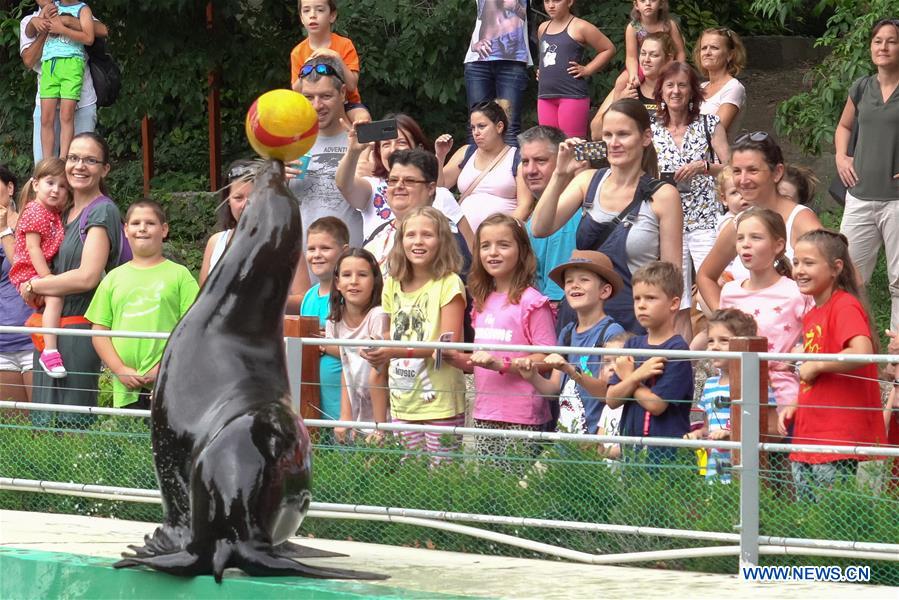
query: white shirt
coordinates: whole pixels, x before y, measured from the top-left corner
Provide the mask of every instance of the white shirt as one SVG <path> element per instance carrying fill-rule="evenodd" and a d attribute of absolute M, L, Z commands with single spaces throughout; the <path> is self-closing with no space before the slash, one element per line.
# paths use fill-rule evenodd
<path fill-rule="evenodd" d="M 83 108 L 97 103 L 97 97 L 93 84 L 87 58 L 85 56 L 83 83 L 80 99 L 76 108 Z M 36 42 L 37 37 L 31 37 L 26 34 L 26 29 L 29 22 L 38 15 L 40 11 L 37 11 L 23 18 L 20 24 L 20 39 L 19 52 L 21 57 L 24 51 Z M 40 100 L 40 93 L 41 61 L 37 60 L 32 69 L 37 75 L 37 91 L 35 100 L 35 104 L 39 106 Z"/>

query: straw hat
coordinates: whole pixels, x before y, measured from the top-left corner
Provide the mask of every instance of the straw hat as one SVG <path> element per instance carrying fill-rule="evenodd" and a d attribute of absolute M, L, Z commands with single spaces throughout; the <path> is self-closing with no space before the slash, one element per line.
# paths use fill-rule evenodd
<path fill-rule="evenodd" d="M 598 251 L 574 250 L 569 261 L 557 266 L 549 272 L 548 277 L 560 287 L 564 289 L 564 271 L 573 267 L 585 269 L 595 273 L 612 286 L 612 297 L 624 287 L 623 281 L 614 268 L 610 259 L 604 254 Z"/>

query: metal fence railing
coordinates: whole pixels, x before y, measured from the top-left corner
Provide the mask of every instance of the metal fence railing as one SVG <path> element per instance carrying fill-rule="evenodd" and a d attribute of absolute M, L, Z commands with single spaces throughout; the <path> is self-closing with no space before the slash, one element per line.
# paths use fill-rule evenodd
<path fill-rule="evenodd" d="M 665 355 L 670 360 L 701 360 L 716 356 L 740 361 L 741 398 L 733 398 L 734 412 L 741 413 L 739 441 L 723 441 L 583 435 L 563 433 L 306 419 L 306 425 L 315 429 L 313 506 L 300 535 L 518 556 L 551 556 L 594 564 L 642 563 L 670 568 L 735 573 L 740 565 L 871 564 L 872 581 L 899 586 L 899 482 L 891 478 L 891 462 L 899 459 L 899 447 L 882 447 L 780 444 L 760 437 L 759 381 L 763 360 L 808 360 L 813 357 L 752 352 L 700 353 L 577 349 L 599 355 Z M 0 401 L 0 508 L 69 513 L 153 521 L 162 518 L 150 446 L 149 411 Z M 791 487 L 788 462 L 773 458 L 792 451 L 837 452 L 866 457 L 859 476 L 816 491 L 816 502 L 798 501 Z M 473 349 L 473 345 L 287 338 L 286 346 L 295 401 L 304 378 L 298 358 L 304 346 L 319 344 Z M 462 441 L 436 469 L 427 452 L 406 450 L 395 434 L 405 431 L 436 431 Z M 733 484 L 709 484 L 699 473 L 696 451 L 714 448 L 740 452 Z M 623 448 L 670 447 L 676 458 L 660 464 L 634 452 L 624 461 L 609 460 L 601 451 L 606 444 L 620 444 Z M 476 450 L 476 438 L 504 440 L 504 453 L 491 455 Z M 338 427 L 360 432 L 352 443 L 339 443 L 329 432 Z M 106 375 L 97 387 L 101 405 L 109 400 Z M 898 357 L 855 356 L 852 361 L 889 362 Z M 565 349 L 495 346 L 499 349 L 547 352 Z M 844 356 L 815 355 L 814 359 L 845 360 Z M 367 441 L 365 433 L 377 430 L 385 435 Z M 84 331 L 61 330 L 62 334 L 91 335 Z"/>

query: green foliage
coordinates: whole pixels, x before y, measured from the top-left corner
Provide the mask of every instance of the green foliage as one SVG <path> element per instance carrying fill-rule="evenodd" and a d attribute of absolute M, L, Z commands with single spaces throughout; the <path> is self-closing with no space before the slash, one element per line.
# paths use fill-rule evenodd
<path fill-rule="evenodd" d="M 874 22 L 895 11 L 895 2 L 891 0 L 820 0 L 815 9 L 833 9 L 833 14 L 827 21 L 826 29 L 815 45 L 831 48 L 831 54 L 810 72 L 808 78 L 811 84 L 810 89 L 790 98 L 778 106 L 775 122 L 777 129 L 807 153 L 817 155 L 832 144 L 834 130 L 847 100 L 849 87 L 854 80 L 873 71 L 870 56 L 869 31 Z M 778 0 L 756 0 L 754 7 L 763 15 L 781 20 L 788 18 L 803 2 L 796 0 L 785 3 Z"/>

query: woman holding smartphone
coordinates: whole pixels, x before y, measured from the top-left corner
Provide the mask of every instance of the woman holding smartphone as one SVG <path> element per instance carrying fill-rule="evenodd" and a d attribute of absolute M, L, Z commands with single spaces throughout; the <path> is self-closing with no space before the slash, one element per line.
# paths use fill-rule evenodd
<path fill-rule="evenodd" d="M 389 194 L 387 180 L 389 169 L 389 159 L 396 151 L 415 148 L 430 149 L 431 145 L 420 125 L 411 116 L 401 113 L 385 115 L 384 120 L 394 119 L 396 123 L 396 137 L 367 144 L 359 143 L 357 139 L 357 128 L 367 125 L 367 120 L 359 120 L 351 124 L 343 122 L 348 138 L 348 150 L 339 162 L 335 177 L 336 185 L 347 202 L 361 213 L 363 221 L 363 238 L 366 244 L 381 226 L 394 220 L 394 214 L 388 202 Z M 473 231 L 452 193 L 444 187 L 437 187 L 433 206 L 442 212 L 463 236 L 470 247 L 474 239 Z M 358 166 L 363 153 L 369 145 L 372 149 L 372 173 L 360 174 Z"/>
<path fill-rule="evenodd" d="M 694 69 L 685 63 L 672 62 L 663 69 L 657 81 L 655 95 L 658 106 L 656 121 L 652 124 L 653 142 L 657 154 L 661 178 L 676 186 L 680 194 L 684 217 L 683 252 L 683 272 L 686 292 L 682 301 L 682 308 L 687 309 L 691 304 L 692 272 L 697 271 L 715 243 L 719 210 L 715 182 L 715 178 L 729 160 L 729 149 L 725 131 L 717 115 L 700 115 L 702 95 L 699 79 Z"/>
<path fill-rule="evenodd" d="M 608 256 L 624 284 L 619 292 L 605 303 L 605 311 L 630 332 L 644 333 L 634 314 L 630 274 L 650 261 L 661 260 L 680 265 L 682 260 L 683 213 L 679 196 L 675 187 L 658 180 L 657 159 L 652 140 L 649 114 L 641 102 L 635 99 L 623 99 L 613 103 L 604 116 L 602 135 L 608 149 L 609 169 L 577 171 L 585 165 L 574 160 L 575 141 L 569 140 L 560 144 L 556 168 L 532 215 L 531 230 L 535 237 L 546 237 L 558 231 L 582 206 L 585 212 L 577 233 L 577 248 L 583 250 L 598 250 Z"/>

